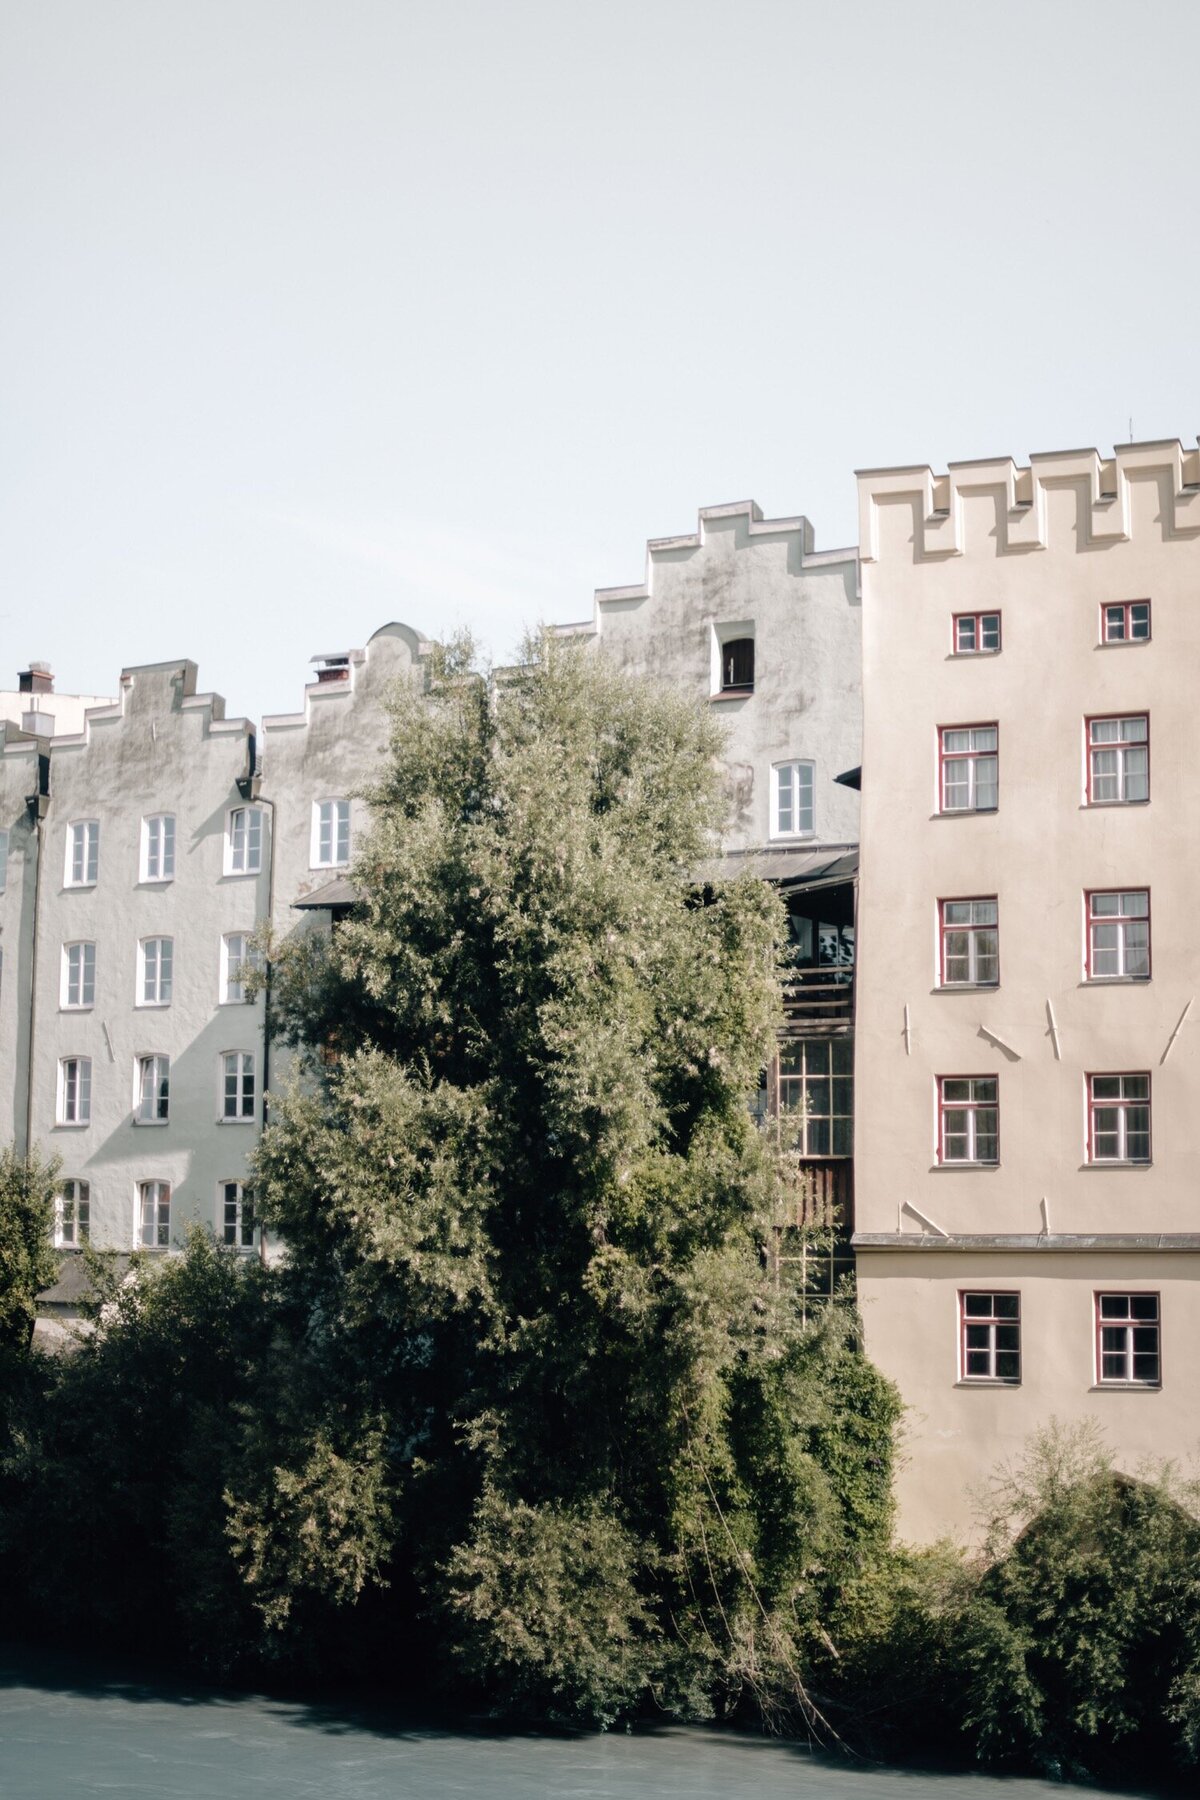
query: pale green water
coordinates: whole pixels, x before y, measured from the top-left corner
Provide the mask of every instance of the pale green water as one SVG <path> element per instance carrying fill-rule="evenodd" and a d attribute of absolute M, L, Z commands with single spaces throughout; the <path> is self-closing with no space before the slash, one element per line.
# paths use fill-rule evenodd
<path fill-rule="evenodd" d="M 168 1800 L 611 1800 L 876 1800 L 1060 1800 L 1078 1790 L 1032 1781 L 878 1770 L 867 1765 L 816 1757 L 778 1740 L 693 1728 L 561 1738 L 524 1735 L 477 1735 L 261 1698 L 179 1693 L 131 1684 L 101 1684 L 42 1669 L 31 1675 L 11 1659 L 0 1670 L 0 1797 L 4 1800 L 78 1800 L 129 1796 Z"/>

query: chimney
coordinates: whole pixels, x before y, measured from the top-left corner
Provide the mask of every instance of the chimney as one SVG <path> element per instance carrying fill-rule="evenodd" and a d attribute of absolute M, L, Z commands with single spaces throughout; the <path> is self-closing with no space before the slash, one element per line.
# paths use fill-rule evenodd
<path fill-rule="evenodd" d="M 49 664 L 43 661 L 31 661 L 27 670 L 19 673 L 19 693 L 42 694 L 53 693 L 54 689 L 53 675 Z"/>

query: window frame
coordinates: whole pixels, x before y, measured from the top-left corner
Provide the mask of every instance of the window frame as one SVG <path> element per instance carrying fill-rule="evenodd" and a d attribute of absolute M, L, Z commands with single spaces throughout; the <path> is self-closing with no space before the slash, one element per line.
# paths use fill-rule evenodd
<path fill-rule="evenodd" d="M 240 991 L 236 996 L 230 990 L 234 987 L 244 988 L 244 969 L 262 970 L 262 958 L 256 952 L 253 945 L 253 932 L 245 930 L 222 933 L 220 949 L 219 988 L 219 1005 L 243 1005 L 252 1003 L 251 997 Z M 229 951 L 230 939 L 240 939 L 246 947 L 244 954 L 237 960 L 239 979 L 236 983 L 230 979 L 230 970 L 234 960 Z"/>
<path fill-rule="evenodd" d="M 70 1054 L 58 1058 L 58 1069 L 56 1103 L 56 1125 L 61 1128 L 84 1129 L 91 1125 L 92 1058 L 86 1055 Z M 67 1117 L 68 1089 L 68 1069 L 69 1065 L 76 1065 L 74 1103 L 75 1117 Z"/>
<path fill-rule="evenodd" d="M 1149 1070 L 1117 1071 L 1088 1071 L 1085 1076 L 1087 1163 L 1089 1167 L 1114 1168 L 1146 1168 L 1153 1163 L 1153 1076 Z M 1097 1110 L 1116 1110 L 1118 1114 L 1118 1140 L 1122 1149 L 1127 1150 L 1129 1133 L 1127 1114 L 1134 1106 L 1144 1106 L 1147 1114 L 1146 1135 L 1148 1148 L 1145 1157 L 1117 1156 L 1097 1156 L 1095 1146 L 1097 1133 L 1095 1118 Z M 1094 1087 L 1096 1080 L 1145 1080 L 1146 1096 L 1096 1097 Z"/>
<path fill-rule="evenodd" d="M 61 945 L 60 988 L 59 1008 L 63 1011 L 82 1012 L 93 1010 L 95 1005 L 96 967 L 96 940 L 68 940 Z M 91 998 L 85 998 L 87 990 L 86 978 L 89 959 L 83 954 L 80 959 L 78 986 L 81 998 L 74 1000 L 70 998 L 72 973 L 71 968 L 71 952 L 85 952 L 90 951 Z"/>
<path fill-rule="evenodd" d="M 151 1176 L 137 1180 L 135 1184 L 134 1247 L 140 1250 L 161 1250 L 170 1248 L 171 1213 L 173 1194 L 171 1181 Z M 149 1196 L 153 1202 L 152 1224 L 153 1240 L 146 1237 L 146 1200 Z"/>
<path fill-rule="evenodd" d="M 1100 602 L 1100 621 L 1099 642 L 1102 646 L 1115 645 L 1127 645 L 1149 642 L 1152 637 L 1152 606 L 1149 597 L 1137 600 Z M 1132 615 L 1134 607 L 1146 607 L 1146 632 L 1141 635 L 1134 635 L 1132 628 Z M 1119 610 L 1122 616 L 1122 633 L 1119 637 L 1109 634 L 1109 614 Z"/>
<path fill-rule="evenodd" d="M 1123 1389 L 1160 1389 L 1163 1384 L 1163 1347 L 1161 1290 L 1098 1289 L 1093 1292 L 1094 1308 L 1094 1383 L 1096 1387 Z M 1154 1380 L 1140 1379 L 1130 1373 L 1122 1377 L 1105 1376 L 1104 1357 L 1103 1329 L 1123 1329 L 1125 1337 L 1124 1355 L 1127 1368 L 1132 1371 L 1136 1351 L 1133 1336 L 1135 1328 L 1145 1329 L 1152 1326 L 1154 1330 L 1156 1374 Z M 1154 1319 L 1135 1320 L 1131 1310 L 1125 1318 L 1115 1317 L 1104 1318 L 1103 1301 L 1151 1300 L 1155 1303 Z"/>
<path fill-rule="evenodd" d="M 141 827 L 139 879 L 142 884 L 165 885 L 175 880 L 175 862 L 177 834 L 175 813 L 165 812 L 142 816 Z M 160 873 L 151 873 L 151 856 L 152 840 L 156 835 L 158 840 L 155 852 L 160 869 Z M 163 867 L 169 861 L 169 871 Z"/>
<path fill-rule="evenodd" d="M 149 1051 L 136 1054 L 134 1061 L 134 1077 L 132 1122 L 139 1127 L 162 1127 L 170 1122 L 171 1057 L 164 1051 Z M 148 1087 L 146 1078 L 148 1073 L 152 1078 Z M 149 1099 L 149 1113 L 145 1110 Z"/>
<path fill-rule="evenodd" d="M 84 1178 L 66 1177 L 60 1181 L 54 1197 L 53 1243 L 57 1249 L 79 1249 L 83 1243 L 90 1242 L 90 1182 Z M 67 1189 L 73 1189 L 69 1211 L 70 1223 L 68 1227 Z"/>
<path fill-rule="evenodd" d="M 218 1058 L 218 1122 L 222 1124 L 254 1124 L 257 1120 L 259 1095 L 255 1052 L 238 1048 L 221 1051 Z M 235 1075 L 236 1084 L 233 1094 L 237 1110 L 226 1110 L 229 1097 L 227 1061 L 235 1057 L 240 1059 Z M 241 1110 L 245 1095 L 245 1064 L 248 1060 L 252 1087 L 250 1111 Z"/>
<path fill-rule="evenodd" d="M 224 872 L 227 876 L 248 876 L 261 874 L 263 845 L 266 830 L 265 821 L 265 808 L 252 802 L 245 802 L 227 809 L 226 818 Z M 234 821 L 239 818 L 245 818 L 245 840 L 241 850 L 242 866 L 238 866 Z M 256 859 L 252 864 L 249 859 L 253 834 L 249 823 L 251 815 L 257 815 L 257 848 Z"/>
<path fill-rule="evenodd" d="M 257 1233 L 252 1207 L 252 1190 L 244 1180 L 230 1177 L 220 1179 L 217 1184 L 217 1203 L 216 1234 L 218 1243 L 241 1254 L 252 1253 L 256 1247 Z M 229 1193 L 230 1189 L 237 1190 L 232 1221 L 229 1212 Z"/>
<path fill-rule="evenodd" d="M 1149 710 L 1139 712 L 1109 713 L 1084 716 L 1084 735 L 1086 787 L 1086 806 L 1091 807 L 1107 807 L 1148 805 L 1151 797 L 1151 743 Z M 1117 751 L 1119 756 L 1119 782 L 1123 789 L 1127 781 L 1124 752 L 1128 749 L 1144 749 L 1146 756 L 1145 782 L 1146 794 L 1144 799 L 1130 799 L 1122 795 L 1114 799 L 1097 799 L 1094 794 L 1095 778 L 1093 767 L 1093 752 Z M 1094 725 L 1109 723 L 1121 724 L 1137 720 L 1145 721 L 1146 733 L 1144 739 L 1106 743 L 1093 743 L 1091 733 Z"/>
<path fill-rule="evenodd" d="M 1142 984 L 1152 977 L 1152 945 L 1151 890 L 1147 887 L 1086 889 L 1084 895 L 1085 981 L 1101 984 L 1123 982 Z M 1146 974 L 1130 974 L 1125 966 L 1128 956 L 1124 930 L 1120 932 L 1119 952 L 1122 968 L 1115 974 L 1097 973 L 1095 967 L 1096 951 L 1094 941 L 1094 927 L 1098 925 L 1123 925 L 1140 923 L 1143 918 L 1146 926 Z M 1144 893 L 1146 905 L 1144 914 L 1129 914 L 1093 915 L 1093 900 L 1113 897 L 1119 899 Z"/>
<path fill-rule="evenodd" d="M 789 841 L 810 838 L 816 836 L 815 813 L 815 760 L 807 758 L 787 758 L 771 764 L 769 799 L 770 803 L 769 836 L 772 841 Z M 780 771 L 785 769 L 791 772 L 795 795 L 793 810 L 796 817 L 801 817 L 803 784 L 797 780 L 798 771 L 808 770 L 808 808 L 809 824 L 785 831 L 780 826 Z"/>
<path fill-rule="evenodd" d="M 90 888 L 98 885 L 100 822 L 97 818 L 86 817 L 66 822 L 63 888 Z M 76 833 L 84 832 L 82 864 L 84 874 L 78 879 L 74 877 L 76 840 Z"/>
<path fill-rule="evenodd" d="M 351 839 L 352 809 L 349 797 L 333 795 L 315 799 L 312 804 L 310 843 L 310 869 L 329 870 L 348 868 L 351 861 Z M 322 859 L 321 844 L 323 825 L 322 812 L 324 808 L 344 809 L 345 857 L 338 857 L 338 843 L 342 836 L 341 827 L 343 814 L 336 810 L 331 813 L 329 830 L 330 842 L 330 859 Z"/>
<path fill-rule="evenodd" d="M 958 1336 L 958 1379 L 962 1384 L 975 1386 L 1010 1387 L 1021 1385 L 1023 1377 L 1021 1290 L 1001 1289 L 980 1290 L 969 1288 L 958 1290 L 959 1331 Z M 979 1354 L 981 1346 L 967 1346 L 968 1327 L 988 1328 L 989 1341 L 984 1350 L 989 1362 L 989 1371 L 983 1374 L 969 1372 L 968 1364 L 970 1354 Z M 1016 1329 L 1016 1350 L 999 1351 L 996 1340 L 997 1328 L 1012 1327 Z M 996 1373 L 997 1357 L 1002 1354 L 1015 1355 L 1018 1372 L 1014 1375 Z M 966 1302 L 970 1300 L 989 1299 L 992 1304 L 988 1314 L 968 1315 Z M 999 1300 L 1016 1300 L 1016 1316 L 1006 1317 L 996 1312 L 995 1302 Z"/>
<path fill-rule="evenodd" d="M 775 1110 L 780 1120 L 789 1120 L 799 1128 L 800 1139 L 795 1153 L 808 1160 L 848 1162 L 853 1156 L 854 1110 L 854 1076 L 852 1039 L 832 1037 L 807 1037 L 796 1035 L 781 1040 L 777 1047 L 774 1066 Z M 808 1112 L 806 1102 L 810 1083 L 827 1083 L 829 1104 L 827 1111 Z M 810 1127 L 827 1126 L 828 1146 L 822 1150 L 809 1143 Z M 834 1047 L 845 1044 L 849 1053 L 849 1069 L 834 1069 Z M 837 1108 L 834 1100 L 839 1096 L 835 1084 L 840 1081 L 849 1084 L 848 1111 Z M 786 1070 L 783 1065 L 785 1053 L 797 1050 L 801 1051 L 803 1066 L 797 1070 Z M 848 1149 L 834 1149 L 837 1125 L 844 1123 L 847 1127 Z M 810 1051 L 825 1052 L 825 1067 L 815 1069 L 809 1066 Z M 794 1083 L 801 1100 L 795 1108 L 784 1103 Z"/>
<path fill-rule="evenodd" d="M 952 613 L 952 655 L 957 656 L 988 656 L 1000 654 L 1003 646 L 1002 633 L 1002 614 L 1000 608 L 987 608 L 976 611 Z M 997 642 L 993 648 L 982 645 L 984 619 L 995 619 Z M 959 642 L 959 627 L 963 621 L 972 621 L 976 645 L 965 647 Z"/>
<path fill-rule="evenodd" d="M 152 935 L 138 940 L 136 1006 L 140 1009 L 163 1009 L 172 1005 L 174 973 L 174 936 Z M 158 946 L 154 959 L 154 994 L 147 998 L 148 968 L 147 950 L 150 945 Z M 168 956 L 164 959 L 162 950 L 163 945 L 169 946 Z M 167 965 L 164 995 L 164 960 Z"/>
<path fill-rule="evenodd" d="M 937 726 L 938 770 L 937 809 L 940 816 L 967 816 L 996 813 L 999 809 L 999 721 L 980 721 L 972 723 Z M 972 804 L 952 807 L 946 804 L 946 765 L 953 761 L 966 761 L 969 765 L 968 787 Z M 991 731 L 996 735 L 994 747 L 984 750 L 975 749 L 948 751 L 946 747 L 946 736 L 953 732 L 976 732 Z M 984 759 L 990 759 L 995 762 L 996 778 L 996 801 L 994 806 L 982 807 L 975 804 L 978 790 L 978 763 Z"/>
<path fill-rule="evenodd" d="M 1000 1166 L 1000 1119 L 999 1074 L 986 1073 L 935 1075 L 937 1112 L 936 1159 L 939 1168 L 962 1169 L 994 1168 Z M 964 1157 L 951 1157 L 946 1154 L 946 1116 L 948 1112 L 962 1111 L 968 1114 L 967 1139 L 972 1150 L 978 1151 L 977 1115 L 985 1109 L 995 1113 L 995 1156 L 985 1159 L 975 1155 Z M 994 1084 L 995 1094 L 991 1101 L 976 1100 L 973 1096 L 966 1100 L 948 1100 L 945 1091 L 947 1084 L 954 1081 L 976 1082 L 989 1081 Z"/>
<path fill-rule="evenodd" d="M 973 895 L 941 897 L 937 903 L 938 935 L 938 987 L 956 991 L 991 990 L 1000 986 L 1000 972 L 998 895 Z M 964 933 L 968 935 L 968 965 L 977 962 L 976 950 L 977 934 L 992 931 L 995 936 L 995 958 L 996 974 L 994 980 L 979 980 L 976 975 L 965 981 L 950 978 L 947 973 L 947 937 L 949 933 Z M 996 917 L 992 923 L 948 924 L 946 917 L 947 906 L 968 905 L 973 907 L 990 904 L 995 910 Z"/>

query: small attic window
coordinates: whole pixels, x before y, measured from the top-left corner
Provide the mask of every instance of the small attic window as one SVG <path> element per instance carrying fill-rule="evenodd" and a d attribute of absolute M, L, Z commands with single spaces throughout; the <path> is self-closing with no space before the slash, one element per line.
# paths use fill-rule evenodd
<path fill-rule="evenodd" d="M 316 658 L 318 683 L 323 684 L 348 680 L 350 673 L 350 660 L 348 656 Z"/>
<path fill-rule="evenodd" d="M 753 690 L 755 665 L 755 642 L 753 637 L 741 637 L 725 641 L 721 647 L 720 691 L 725 692 L 732 690 Z"/>

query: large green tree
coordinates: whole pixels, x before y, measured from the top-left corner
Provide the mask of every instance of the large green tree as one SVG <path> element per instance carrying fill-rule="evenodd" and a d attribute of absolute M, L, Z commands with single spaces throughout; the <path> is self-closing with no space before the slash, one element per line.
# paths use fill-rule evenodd
<path fill-rule="evenodd" d="M 52 1248 L 53 1208 L 58 1162 L 18 1155 L 12 1146 L 0 1148 L 0 1350 L 19 1351 L 28 1346 L 36 1320 L 36 1296 L 56 1280 L 59 1260 Z"/>
<path fill-rule="evenodd" d="M 260 1217 L 287 1242 L 276 1409 L 249 1432 L 249 1454 L 229 1500 L 231 1542 L 266 1621 L 283 1632 L 389 1584 L 377 1616 L 414 1621 L 497 1703 L 558 1716 L 604 1719 L 646 1698 L 692 1712 L 734 1702 L 748 1687 L 792 1694 L 803 1709 L 808 1648 L 824 1639 L 835 1584 L 886 1538 L 894 1395 L 861 1358 L 849 1307 L 812 1308 L 767 1266 L 766 1245 L 788 1205 L 790 1156 L 754 1127 L 747 1107 L 778 1026 L 781 907 L 766 885 L 745 877 L 699 892 L 692 873 L 712 849 L 722 810 L 718 728 L 695 706 L 621 675 L 576 647 L 546 636 L 508 679 L 481 679 L 464 651 L 448 655 L 431 695 L 404 689 L 394 703 L 391 760 L 370 796 L 374 825 L 353 869 L 361 905 L 333 934 L 275 947 L 276 1029 L 307 1054 L 308 1084 L 276 1100 L 256 1168 Z"/>

